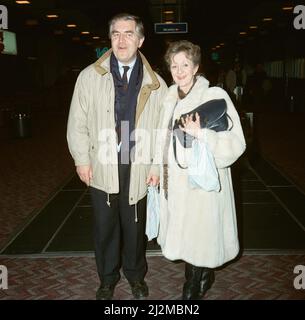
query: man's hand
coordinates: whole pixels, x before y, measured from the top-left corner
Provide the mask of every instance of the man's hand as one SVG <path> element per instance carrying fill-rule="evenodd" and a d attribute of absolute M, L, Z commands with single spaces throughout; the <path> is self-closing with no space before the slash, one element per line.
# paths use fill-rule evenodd
<path fill-rule="evenodd" d="M 78 175 L 82 182 L 83 181 L 88 187 L 93 176 L 92 173 L 92 169 L 90 165 L 83 165 L 81 166 L 76 166 L 76 171 Z"/>
<path fill-rule="evenodd" d="M 146 182 L 149 185 L 156 186 L 158 185 L 160 181 L 160 177 L 158 176 L 149 174 L 147 179 Z"/>

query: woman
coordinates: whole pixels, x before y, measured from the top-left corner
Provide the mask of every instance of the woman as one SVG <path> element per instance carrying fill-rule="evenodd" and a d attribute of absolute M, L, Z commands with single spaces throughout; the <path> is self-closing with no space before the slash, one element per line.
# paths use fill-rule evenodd
<path fill-rule="evenodd" d="M 182 260 L 186 262 L 185 272 L 186 280 L 183 287 L 182 299 L 189 300 L 201 299 L 214 280 L 213 268 L 220 266 L 238 255 L 239 250 L 234 199 L 231 177 L 230 167 L 241 155 L 245 149 L 245 141 L 238 115 L 228 95 L 223 89 L 216 87 L 209 88 L 209 82 L 202 76 L 196 76 L 201 60 L 200 47 L 185 40 L 171 43 L 166 53 L 165 58 L 170 70 L 174 83 L 170 88 L 164 102 L 162 120 L 162 128 L 167 132 L 157 144 L 161 147 L 155 160 L 159 162 L 162 156 L 162 163 L 160 177 L 160 227 L 158 241 L 165 257 L 171 260 Z M 180 129 L 202 142 L 207 143 L 214 158 L 219 176 L 220 191 L 207 192 L 202 189 L 190 186 L 188 178 L 188 170 L 181 167 L 187 167 L 193 148 L 184 148 L 177 138 L 175 149 L 173 145 L 173 128 L 175 121 L 180 119 L 181 115 L 189 112 L 196 107 L 212 99 L 225 99 L 227 106 L 227 113 L 233 122 L 232 130 L 218 132 L 208 129 L 201 129 L 199 115 L 194 119 L 190 117 L 183 119 Z"/>

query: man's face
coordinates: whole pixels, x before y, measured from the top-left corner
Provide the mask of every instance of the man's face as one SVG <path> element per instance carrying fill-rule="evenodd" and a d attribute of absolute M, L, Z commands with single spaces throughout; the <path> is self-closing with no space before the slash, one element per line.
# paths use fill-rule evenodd
<path fill-rule="evenodd" d="M 111 41 L 113 52 L 115 56 L 121 63 L 125 64 L 129 64 L 136 57 L 137 49 L 141 47 L 144 40 L 144 36 L 141 40 L 135 30 L 136 26 L 135 22 L 130 20 L 124 21 L 126 20 L 118 20 L 113 26 L 111 37 Z"/>

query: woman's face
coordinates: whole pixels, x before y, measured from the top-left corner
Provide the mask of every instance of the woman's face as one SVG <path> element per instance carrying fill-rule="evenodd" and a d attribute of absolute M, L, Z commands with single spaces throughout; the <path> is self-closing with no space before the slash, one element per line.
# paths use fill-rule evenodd
<path fill-rule="evenodd" d="M 179 52 L 172 57 L 170 66 L 170 70 L 172 77 L 174 81 L 185 94 L 189 91 L 193 84 L 193 80 L 194 76 L 198 70 L 199 65 L 194 65 L 194 64 L 191 60 L 187 58 L 185 52 Z"/>

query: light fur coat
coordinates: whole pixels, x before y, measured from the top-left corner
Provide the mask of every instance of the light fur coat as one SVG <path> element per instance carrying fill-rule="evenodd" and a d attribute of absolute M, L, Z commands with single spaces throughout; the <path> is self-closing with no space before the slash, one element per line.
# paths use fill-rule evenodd
<path fill-rule="evenodd" d="M 181 259 L 196 266 L 215 268 L 236 257 L 239 251 L 235 206 L 230 167 L 241 155 L 245 149 L 245 141 L 238 114 L 229 96 L 223 89 L 216 87 L 209 88 L 209 83 L 205 78 L 200 76 L 189 94 L 184 99 L 178 100 L 177 85 L 171 86 L 164 102 L 161 128 L 166 129 L 173 113 L 173 121 L 179 118 L 181 114 L 188 112 L 206 101 L 213 99 L 225 99 L 228 107 L 227 111 L 233 122 L 233 127 L 230 131 L 218 132 L 207 129 L 202 129 L 202 137 L 208 144 L 214 157 L 219 175 L 221 187 L 220 192 L 207 192 L 201 189 L 192 189 L 188 182 L 188 171 L 178 167 L 174 158 L 172 143 L 172 135 L 168 153 L 168 200 L 164 198 L 163 181 L 163 171 L 161 166 L 161 199 L 160 227 L 158 241 L 162 249 L 164 256 L 171 260 Z M 183 148 L 177 139 L 177 155 L 180 163 L 186 166 L 192 150 Z M 164 148 L 164 129 L 158 140 L 159 149 L 155 161 L 161 161 Z"/>

